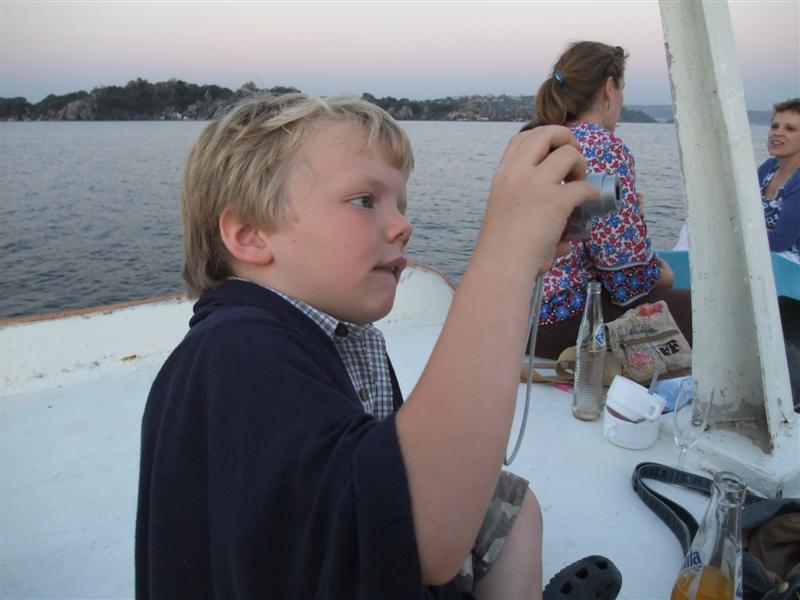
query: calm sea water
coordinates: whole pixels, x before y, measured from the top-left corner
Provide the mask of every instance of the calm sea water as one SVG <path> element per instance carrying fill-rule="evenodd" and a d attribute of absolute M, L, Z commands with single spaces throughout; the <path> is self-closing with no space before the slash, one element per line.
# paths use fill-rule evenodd
<path fill-rule="evenodd" d="M 180 273 L 181 247 L 178 209 L 181 168 L 188 149 L 206 123 L 198 122 L 34 122 L 0 124 L 0 316 L 7 317 L 104 304 L 179 292 L 183 289 Z M 411 258 L 436 266 L 457 284 L 465 268 L 477 233 L 493 171 L 510 136 L 521 126 L 515 123 L 403 122 L 414 146 L 417 167 L 409 183 L 409 217 L 416 228 L 408 252 Z M 656 247 L 671 248 L 685 216 L 675 129 L 667 124 L 621 124 L 617 132 L 636 156 L 639 191 L 646 193 L 649 230 Z M 765 159 L 767 126 L 753 126 L 752 133 L 757 163 Z"/>

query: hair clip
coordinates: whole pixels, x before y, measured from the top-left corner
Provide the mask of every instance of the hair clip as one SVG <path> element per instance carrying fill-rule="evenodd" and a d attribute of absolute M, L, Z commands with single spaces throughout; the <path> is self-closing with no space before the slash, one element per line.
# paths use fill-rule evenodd
<path fill-rule="evenodd" d="M 557 82 L 559 86 L 563 86 L 564 84 L 564 79 L 562 75 L 559 71 L 554 71 L 552 76 Z"/>

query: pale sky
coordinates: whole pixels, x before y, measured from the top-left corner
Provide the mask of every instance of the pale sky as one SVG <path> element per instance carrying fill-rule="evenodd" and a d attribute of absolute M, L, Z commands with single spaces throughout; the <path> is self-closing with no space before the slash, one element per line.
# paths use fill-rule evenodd
<path fill-rule="evenodd" d="M 626 104 L 667 104 L 671 102 L 658 3 L 649 1 L 515 2 L 91 2 L 45 2 L 0 0 L 0 97 L 22 96 L 35 103 L 50 93 L 62 94 L 107 85 L 123 85 L 139 76 L 152 82 L 175 78 L 198 84 L 217 84 L 234 89 L 251 79 L 260 87 L 293 86 L 312 94 L 359 93 L 420 99 L 477 94 L 533 94 L 567 42 L 588 38 L 622 46 L 630 53 L 626 73 Z M 800 0 L 733 1 L 729 5 L 748 108 L 767 111 L 775 101 L 800 95 Z"/>

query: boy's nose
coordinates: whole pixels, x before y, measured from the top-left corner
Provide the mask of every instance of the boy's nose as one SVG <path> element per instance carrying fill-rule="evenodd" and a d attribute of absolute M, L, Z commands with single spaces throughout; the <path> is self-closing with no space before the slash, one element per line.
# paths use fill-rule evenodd
<path fill-rule="evenodd" d="M 400 240 L 404 247 L 408 242 L 411 236 L 413 229 L 413 227 L 407 218 L 397 210 L 387 230 L 389 241 L 393 242 Z"/>

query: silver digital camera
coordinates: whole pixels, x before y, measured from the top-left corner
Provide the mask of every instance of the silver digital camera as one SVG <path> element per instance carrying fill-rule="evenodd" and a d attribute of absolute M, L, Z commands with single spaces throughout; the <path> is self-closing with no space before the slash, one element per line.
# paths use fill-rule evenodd
<path fill-rule="evenodd" d="M 621 199 L 621 188 L 618 176 L 599 173 L 588 173 L 585 179 L 600 191 L 600 201 L 586 201 L 574 209 L 568 220 L 562 240 L 577 240 L 588 239 L 591 234 L 592 220 L 615 213 L 619 210 Z"/>

